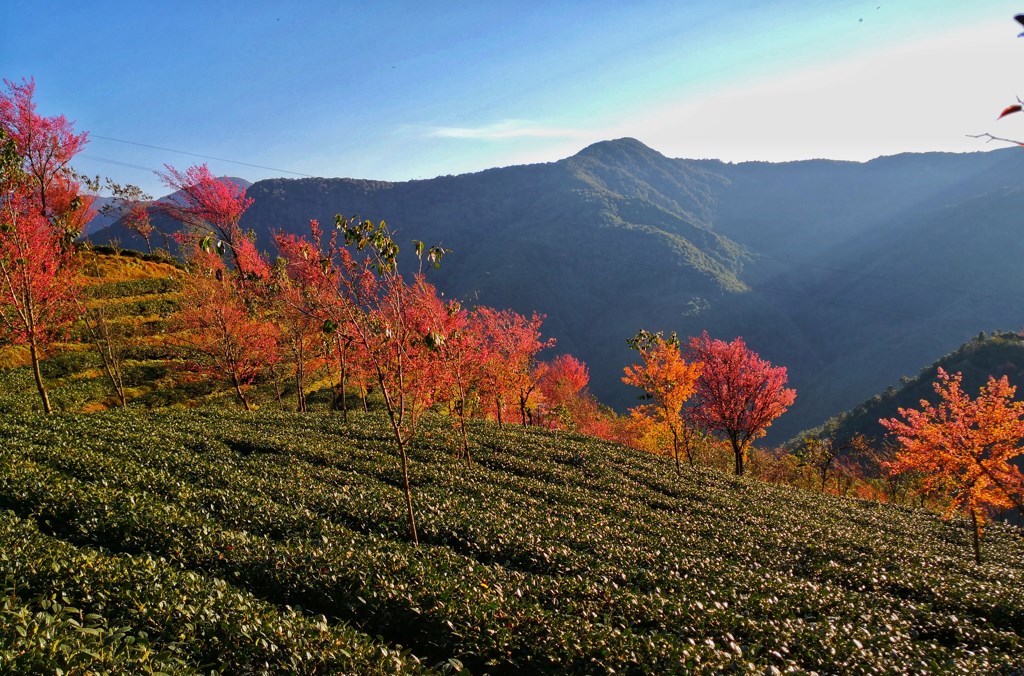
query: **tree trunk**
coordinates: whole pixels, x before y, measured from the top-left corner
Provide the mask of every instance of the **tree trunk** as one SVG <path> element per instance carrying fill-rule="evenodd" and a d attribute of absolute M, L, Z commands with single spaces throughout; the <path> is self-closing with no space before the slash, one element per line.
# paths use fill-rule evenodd
<path fill-rule="evenodd" d="M 283 410 L 284 406 L 277 368 L 277 364 L 272 363 L 269 367 L 270 376 L 274 386 L 275 396 L 281 410 Z"/>
<path fill-rule="evenodd" d="M 274 384 L 276 398 L 279 405 L 279 407 L 283 409 L 283 398 L 279 380 L 275 371 L 276 370 L 272 368 L 271 374 Z"/>
<path fill-rule="evenodd" d="M 296 408 L 296 412 L 306 412 L 307 408 L 302 375 L 298 373 L 296 375 L 296 386 L 297 390 L 296 395 L 297 399 Z"/>
<path fill-rule="evenodd" d="M 346 355 L 347 349 L 343 348 L 340 334 L 337 339 L 340 367 L 340 386 L 339 384 L 341 406 L 344 422 L 348 422 L 346 395 L 347 377 L 347 364 Z"/>
<path fill-rule="evenodd" d="M 297 392 L 297 412 L 306 412 L 307 408 L 304 387 L 304 352 L 300 337 L 300 341 L 296 355 L 297 357 L 295 369 L 295 377 Z"/>
<path fill-rule="evenodd" d="M 237 395 L 239 399 L 243 405 L 246 411 L 252 411 L 250 404 L 247 399 L 244 395 L 241 388 L 236 374 L 232 372 L 232 382 Z"/>
<path fill-rule="evenodd" d="M 414 513 L 411 490 L 409 479 L 408 458 L 404 443 L 399 443 L 402 466 L 402 471 L 404 483 L 404 490 L 408 517 L 413 543 L 418 546 L 418 537 L 415 520 Z"/>
<path fill-rule="evenodd" d="M 678 435 L 675 429 L 673 427 L 672 431 L 673 441 L 673 447 L 675 463 L 675 469 L 677 474 L 680 474 L 681 472 L 679 453 L 679 440 Z"/>
<path fill-rule="evenodd" d="M 111 345 L 111 333 L 101 311 L 97 310 L 95 327 L 91 322 L 89 311 L 83 307 L 82 319 L 100 357 L 104 370 L 114 389 L 120 405 L 123 409 L 127 404 L 124 388 L 120 359 Z"/>
<path fill-rule="evenodd" d="M 977 510 L 972 508 L 970 512 L 972 523 L 973 547 L 974 555 L 976 564 L 979 565 L 982 563 L 980 549 L 980 531 L 981 525 Z"/>
<path fill-rule="evenodd" d="M 404 492 L 408 518 L 413 543 L 418 546 L 418 536 L 416 527 L 409 475 L 409 468 L 408 455 L 406 449 L 406 439 L 403 434 L 401 418 L 401 411 L 396 411 L 395 407 L 386 390 L 382 389 L 392 429 L 401 460 L 401 468 L 404 486 Z"/>
<path fill-rule="evenodd" d="M 52 413 L 52 409 L 46 388 L 42 379 L 40 368 L 40 360 L 37 346 L 34 340 L 30 340 L 30 354 L 34 377 L 37 388 L 42 401 L 44 411 L 47 415 Z"/>
<path fill-rule="evenodd" d="M 462 399 L 458 406 L 459 417 L 463 448 L 464 459 L 466 460 L 467 465 L 472 465 L 472 461 L 466 425 L 465 404 L 465 399 Z"/>
<path fill-rule="evenodd" d="M 693 430 L 688 430 L 684 422 L 682 425 L 682 441 L 686 454 L 687 461 L 691 468 L 695 466 L 695 462 L 692 449 L 693 443 Z"/>
<path fill-rule="evenodd" d="M 744 474 L 744 461 L 745 449 L 737 442 L 733 440 L 732 445 L 734 450 L 735 460 L 735 476 L 741 476 Z"/>

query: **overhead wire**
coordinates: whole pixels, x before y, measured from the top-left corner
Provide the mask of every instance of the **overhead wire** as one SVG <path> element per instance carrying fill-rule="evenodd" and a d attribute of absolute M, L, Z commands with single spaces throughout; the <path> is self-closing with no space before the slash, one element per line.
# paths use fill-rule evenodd
<path fill-rule="evenodd" d="M 129 168 L 137 169 L 145 171 L 156 171 L 151 168 L 116 160 L 83 154 L 80 156 L 83 158 Z"/>
<path fill-rule="evenodd" d="M 201 158 L 204 159 L 228 163 L 271 171 L 306 177 L 315 178 L 316 176 L 299 172 L 241 161 L 218 157 L 143 143 L 90 133 L 90 138 L 94 138 L 163 151 Z"/>

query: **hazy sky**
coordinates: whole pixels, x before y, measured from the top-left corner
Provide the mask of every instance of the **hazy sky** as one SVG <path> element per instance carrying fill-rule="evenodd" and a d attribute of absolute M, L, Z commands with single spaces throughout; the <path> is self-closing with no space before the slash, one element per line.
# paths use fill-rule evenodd
<path fill-rule="evenodd" d="M 565 158 L 593 141 L 630 136 L 671 157 L 713 157 L 731 161 L 830 158 L 859 160 L 906 151 L 992 149 L 965 134 L 989 131 L 1024 137 L 1024 115 L 995 122 L 997 112 L 1023 93 L 1024 39 L 1012 17 L 1024 4 L 994 0 L 662 1 L 374 2 L 69 2 L 0 0 L 0 74 L 9 79 L 35 77 L 40 113 L 64 114 L 92 137 L 76 167 L 163 193 L 151 172 L 167 162 L 181 168 L 205 160 L 214 172 L 255 179 L 300 174 L 403 180 Z M 273 168 L 264 169 L 173 152 L 182 151 Z"/>

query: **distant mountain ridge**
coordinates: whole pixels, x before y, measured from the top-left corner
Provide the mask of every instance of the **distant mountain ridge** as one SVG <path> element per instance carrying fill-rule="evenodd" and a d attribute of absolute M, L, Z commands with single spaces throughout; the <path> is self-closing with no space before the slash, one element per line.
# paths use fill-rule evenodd
<path fill-rule="evenodd" d="M 988 335 L 981 333 L 955 350 L 922 368 L 918 374 L 901 378 L 899 385 L 892 387 L 827 420 L 821 425 L 806 431 L 806 435 L 834 437 L 839 444 L 844 443 L 860 433 L 876 444 L 882 442 L 888 431 L 879 423 L 879 419 L 899 417 L 899 408 L 919 409 L 921 399 L 937 404 L 938 398 L 933 388 L 939 367 L 950 373 L 961 373 L 963 377 L 962 389 L 974 398 L 990 376 L 997 378 L 1007 376 L 1011 383 L 1024 383 L 1024 334 L 1009 332 L 1001 332 Z M 1024 388 L 1018 388 L 1017 399 L 1024 399 Z M 790 440 L 791 445 L 799 443 L 801 435 Z"/>
<path fill-rule="evenodd" d="M 690 335 L 705 330 L 728 339 L 739 334 L 764 357 L 788 367 L 799 397 L 794 408 L 777 422 L 768 441 L 779 441 L 867 398 L 982 331 L 1024 324 L 1012 298 L 1024 288 L 1023 249 L 1013 221 L 1024 206 L 1024 156 L 1017 148 L 966 154 L 933 153 L 896 155 L 862 163 L 821 160 L 775 164 L 671 159 L 630 138 L 596 143 L 563 160 L 404 183 L 350 179 L 270 179 L 254 183 L 248 191 L 255 201 L 242 222 L 258 234 L 260 246 L 272 251 L 272 231 L 307 232 L 310 217 L 329 225 L 337 212 L 390 222 L 402 239 L 438 242 L 455 251 L 431 278 L 449 297 L 549 315 L 544 330 L 558 339 L 558 350 L 572 352 L 590 364 L 593 391 L 619 409 L 634 404 L 634 393 L 619 382 L 622 367 L 633 358 L 624 341 L 641 327 Z M 105 233 L 131 247 L 132 235 L 115 226 Z"/>
<path fill-rule="evenodd" d="M 110 196 L 98 196 L 93 203 L 95 214 L 91 220 L 86 223 L 82 233 L 82 237 L 95 238 L 100 231 L 118 223 L 121 216 L 116 208 L 116 203 L 114 198 Z M 253 183 L 243 178 L 226 176 L 221 179 L 229 181 L 244 189 L 248 189 Z M 174 199 L 176 194 L 170 194 L 156 199 L 157 202 Z M 104 242 L 111 237 L 116 237 L 123 233 L 123 227 L 118 231 L 114 231 L 113 235 L 103 237 Z M 164 225 L 170 227 L 169 223 Z"/>

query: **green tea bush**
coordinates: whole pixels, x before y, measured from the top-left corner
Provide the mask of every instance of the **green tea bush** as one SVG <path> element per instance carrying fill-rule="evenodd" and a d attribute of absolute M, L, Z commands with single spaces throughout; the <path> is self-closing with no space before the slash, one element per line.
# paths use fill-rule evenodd
<path fill-rule="evenodd" d="M 0 573 L 7 582 L 1 612 L 5 618 L 0 635 L 0 669 L 6 673 L 94 673 L 98 670 L 138 673 L 377 673 L 418 672 L 419 664 L 408 655 L 383 645 L 343 625 L 328 625 L 325 619 L 290 609 L 279 609 L 223 581 L 189 572 L 149 556 L 110 555 L 100 550 L 77 547 L 41 534 L 34 525 L 9 513 L 0 516 Z"/>
<path fill-rule="evenodd" d="M 86 416 L 2 416 L 0 434 L 10 442 L 0 450 L 0 509 L 10 509 L 16 522 L 74 554 L 104 557 L 148 571 L 152 561 L 203 586 L 222 583 L 269 613 L 295 613 L 293 621 L 351 633 L 389 653 L 373 669 L 466 668 L 475 673 L 583 673 L 640 672 L 1000 673 L 1024 666 L 1024 540 L 1016 530 L 995 524 L 987 535 L 990 561 L 979 567 L 964 559 L 965 525 L 925 513 L 817 495 L 697 469 L 677 477 L 663 459 L 578 436 L 476 422 L 470 428 L 476 462 L 469 467 L 450 452 L 451 421 L 427 417 L 421 442 L 412 451 L 412 477 L 422 545 L 413 546 L 406 535 L 399 462 L 390 446 L 386 419 L 378 414 L 312 414 L 201 409 L 147 413 L 129 410 Z M 181 645 L 157 644 L 151 629 L 116 617 L 106 622 L 160 646 L 164 658 L 204 671 L 213 664 L 254 665 L 230 651 L 234 621 L 186 633 Z M 114 596 L 141 595 L 142 572 Z M 275 661 L 274 669 L 302 671 L 311 667 Z M 60 571 L 42 593 L 54 595 Z M 82 609 L 76 596 L 58 604 Z"/>

